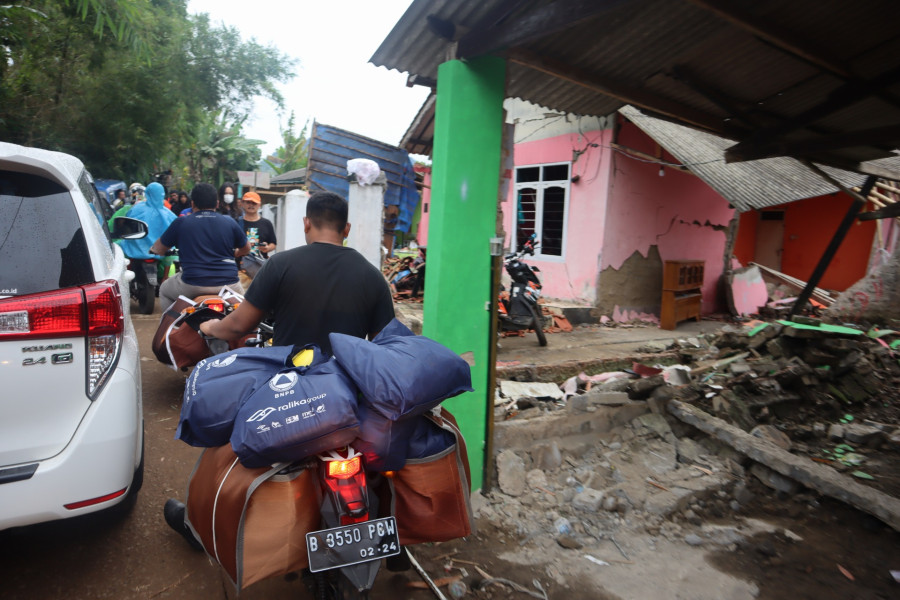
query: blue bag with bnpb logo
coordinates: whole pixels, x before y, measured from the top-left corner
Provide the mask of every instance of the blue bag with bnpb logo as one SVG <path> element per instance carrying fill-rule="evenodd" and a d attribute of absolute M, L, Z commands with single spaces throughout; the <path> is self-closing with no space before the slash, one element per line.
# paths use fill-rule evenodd
<path fill-rule="evenodd" d="M 339 333 L 330 333 L 329 338 L 335 357 L 359 388 L 365 401 L 385 417 L 394 421 L 412 416 L 423 414 L 447 399 L 472 390 L 470 367 L 462 358 L 450 349 L 427 337 L 416 335 L 395 318 L 371 341 Z"/>
<path fill-rule="evenodd" d="M 230 438 L 232 447 L 245 467 L 254 468 L 281 462 L 293 462 L 321 452 L 350 444 L 359 434 L 359 420 L 357 414 L 358 390 L 350 378 L 335 360 L 313 347 L 314 357 L 309 366 L 283 368 L 272 375 L 265 384 L 256 389 L 239 410 L 234 420 L 234 427 Z"/>
<path fill-rule="evenodd" d="M 285 368 L 295 351 L 294 346 L 273 346 L 257 348 L 242 348 L 210 357 L 198 362 L 185 384 L 180 420 L 175 437 L 192 446 L 205 447 L 216 447 L 229 443 L 234 419 L 240 407 L 256 389 L 266 384 L 272 375 Z"/>

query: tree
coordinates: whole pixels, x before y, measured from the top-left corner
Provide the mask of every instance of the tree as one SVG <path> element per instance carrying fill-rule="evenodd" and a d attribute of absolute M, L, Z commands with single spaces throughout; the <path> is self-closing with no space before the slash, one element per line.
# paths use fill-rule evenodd
<path fill-rule="evenodd" d="M 295 115 L 292 110 L 286 127 L 280 130 L 284 143 L 276 150 L 274 155 L 263 160 L 277 174 L 282 174 L 294 170 L 306 167 L 308 163 L 309 153 L 309 142 L 307 138 L 308 120 L 304 125 L 298 136 L 294 131 L 295 121 Z"/>
<path fill-rule="evenodd" d="M 235 121 L 231 121 L 228 114 L 210 113 L 201 124 L 196 137 L 196 141 L 186 152 L 190 178 L 195 182 L 210 182 L 218 186 L 228 180 L 236 180 L 238 170 L 252 170 L 260 158 L 261 152 L 259 148 L 265 141 L 243 138 L 241 131 L 245 118 Z"/>
<path fill-rule="evenodd" d="M 0 8 L 0 140 L 64 151 L 80 157 L 96 176 L 146 182 L 152 174 L 161 171 L 208 173 L 187 166 L 192 147 L 217 148 L 222 142 L 230 147 L 215 160 L 220 170 L 226 173 L 253 157 L 257 142 L 241 139 L 240 126 L 252 108 L 253 97 L 264 96 L 282 102 L 275 85 L 292 77 L 293 62 L 273 48 L 241 41 L 237 29 L 211 25 L 206 15 L 187 15 L 186 0 L 48 0 L 29 3 L 29 11 Z M 122 22 L 134 24 L 151 46 L 152 61 L 132 43 Z M 229 115 L 222 129 L 232 132 L 210 146 L 209 119 L 214 122 L 221 115 Z"/>

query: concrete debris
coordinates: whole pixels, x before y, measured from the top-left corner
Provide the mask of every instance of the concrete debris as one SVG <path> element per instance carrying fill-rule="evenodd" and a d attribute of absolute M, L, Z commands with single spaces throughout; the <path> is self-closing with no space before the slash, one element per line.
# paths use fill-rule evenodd
<path fill-rule="evenodd" d="M 499 385 L 502 396 L 512 400 L 517 400 L 524 397 L 529 398 L 560 400 L 565 400 L 565 393 L 560 389 L 559 385 L 551 383 L 529 382 L 521 382 L 504 380 L 499 382 Z"/>
<path fill-rule="evenodd" d="M 768 487 L 786 495 L 793 495 L 800 489 L 800 485 L 795 481 L 776 472 L 759 463 L 754 463 L 750 469 L 750 473 L 753 475 Z"/>
<path fill-rule="evenodd" d="M 500 382 L 501 397 L 508 407 L 498 411 L 494 422 L 495 488 L 472 504 L 477 515 L 496 524 L 499 531 L 516 532 L 519 548 L 535 557 L 551 551 L 571 557 L 588 554 L 612 563 L 643 564 L 634 552 L 661 552 L 675 545 L 698 556 L 716 548 L 748 551 L 777 565 L 782 547 L 752 537 L 765 526 L 748 519 L 764 485 L 793 501 L 814 503 L 817 494 L 833 497 L 874 516 L 900 532 L 900 500 L 873 487 L 870 472 L 880 484 L 878 467 L 892 462 L 880 452 L 900 451 L 900 427 L 891 390 L 900 385 L 900 365 L 890 349 L 859 330 L 820 327 L 815 320 L 807 323 L 752 323 L 724 327 L 716 336 L 676 342 L 661 348 L 682 364 L 660 363 L 661 373 L 640 377 L 623 370 L 631 361 L 612 365 L 609 372 L 590 375 L 569 370 L 561 387 L 551 381 L 546 388 L 531 388 L 527 382 Z M 557 583 L 572 575 L 562 562 L 546 571 Z M 784 542 L 802 543 L 798 535 L 779 527 L 771 531 Z M 644 357 L 644 364 L 655 364 L 658 357 Z M 550 385 L 560 396 L 549 396 Z"/>
<path fill-rule="evenodd" d="M 602 507 L 604 496 L 603 492 L 588 488 L 585 488 L 584 490 L 576 494 L 572 501 L 573 507 L 578 510 L 595 513 L 599 511 Z"/>
<path fill-rule="evenodd" d="M 858 483 L 826 466 L 792 454 L 768 443 L 763 442 L 741 430 L 694 407 L 674 400 L 669 405 L 670 412 L 680 419 L 726 443 L 752 459 L 763 464 L 783 476 L 826 495 L 843 501 L 878 518 L 896 530 L 900 532 L 900 500 L 867 486 Z M 771 487 L 775 487 L 775 482 L 770 478 Z"/>
<path fill-rule="evenodd" d="M 791 439 L 784 433 L 771 425 L 758 425 L 750 431 L 750 435 L 767 441 L 785 450 L 790 450 L 792 446 Z"/>
<path fill-rule="evenodd" d="M 876 427 L 857 423 L 849 423 L 844 428 L 844 439 L 851 443 L 866 445 L 877 443 L 885 436 L 882 430 Z"/>
<path fill-rule="evenodd" d="M 524 461 L 516 452 L 509 450 L 505 450 L 498 453 L 497 460 L 498 482 L 501 491 L 506 494 L 512 496 L 520 496 L 524 494 L 525 490 L 525 465 Z"/>

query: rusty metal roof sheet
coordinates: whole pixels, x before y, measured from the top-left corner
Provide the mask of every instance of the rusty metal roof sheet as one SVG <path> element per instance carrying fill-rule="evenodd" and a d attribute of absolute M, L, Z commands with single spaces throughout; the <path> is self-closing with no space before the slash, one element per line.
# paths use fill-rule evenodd
<path fill-rule="evenodd" d="M 565 0 L 415 0 L 370 60 L 375 64 L 435 81 L 438 66 L 453 56 L 472 29 L 488 40 L 508 22 L 568 9 L 586 11 L 572 25 L 525 37 L 506 48 L 495 48 L 492 52 L 507 58 L 507 95 L 550 109 L 580 115 L 605 116 L 628 104 L 695 127 L 739 140 L 743 144 L 729 153 L 732 160 L 748 159 L 760 153 L 770 156 L 797 155 L 802 144 L 804 157 L 844 167 L 891 156 L 900 141 L 900 2 L 885 0 L 850 2 L 843 0 L 760 0 L 737 3 L 718 0 L 604 0 L 595 4 Z M 451 24 L 451 40 L 442 38 L 429 23 L 429 16 Z M 776 140 L 780 145 L 761 146 L 760 133 Z M 743 21 L 720 11 L 745 11 Z M 803 114 L 822 105 L 832 108 L 817 114 Z M 861 97 L 840 106 L 841 99 L 859 93 Z M 794 123 L 787 131 L 772 132 L 772 128 Z M 854 136 L 854 145 L 834 137 Z M 816 147 L 818 140 L 831 142 L 832 147 Z"/>
<path fill-rule="evenodd" d="M 839 191 L 837 187 L 827 182 L 797 160 L 785 157 L 726 164 L 723 156 L 724 150 L 735 142 L 718 136 L 649 116 L 631 106 L 621 108 L 619 112 L 649 136 L 728 201 L 734 208 L 741 212 L 769 207 Z M 822 166 L 823 170 L 849 188 L 861 186 L 866 176 Z"/>

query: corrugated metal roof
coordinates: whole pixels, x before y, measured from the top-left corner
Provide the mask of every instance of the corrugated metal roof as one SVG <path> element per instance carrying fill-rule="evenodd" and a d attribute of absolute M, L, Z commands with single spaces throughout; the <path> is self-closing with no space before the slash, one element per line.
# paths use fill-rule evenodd
<path fill-rule="evenodd" d="M 774 206 L 839 191 L 837 187 L 827 182 L 797 160 L 790 158 L 776 158 L 726 164 L 723 155 L 726 148 L 733 145 L 734 141 L 646 115 L 633 107 L 627 106 L 618 111 L 643 131 L 722 196 L 740 212 Z M 826 172 L 847 187 L 861 186 L 866 176 L 827 167 L 820 167 Z"/>
<path fill-rule="evenodd" d="M 376 161 L 388 180 L 383 202 L 387 206 L 399 206 L 398 222 L 395 229 L 405 232 L 409 231 L 414 211 L 419 200 L 413 167 L 407 152 L 400 148 L 335 127 L 314 122 L 310 139 L 309 159 L 307 167 L 307 185 L 311 193 L 321 190 L 333 191 L 347 198 L 349 191 L 347 161 L 356 158 L 364 158 Z"/>
<path fill-rule="evenodd" d="M 270 184 L 276 185 L 299 184 L 305 183 L 307 169 L 304 167 L 302 168 L 296 169 L 274 176 L 270 178 Z"/>
<path fill-rule="evenodd" d="M 878 98 L 820 116 L 804 127 L 780 137 L 789 142 L 824 135 L 866 131 L 875 127 L 900 126 L 900 77 L 893 76 L 900 68 L 900 2 L 889 0 L 850 2 L 843 0 L 759 0 L 739 3 L 709 2 L 744 12 L 784 37 L 795 48 L 790 52 L 702 6 L 708 0 L 624 0 L 604 4 L 612 7 L 572 26 L 518 43 L 513 50 L 500 48 L 496 53 L 507 56 L 507 95 L 550 109 L 580 115 L 606 116 L 628 103 L 698 128 L 746 141 L 761 130 L 787 121 L 841 93 L 844 84 L 858 85 L 862 79 L 885 75 Z M 511 3 L 504 0 L 415 0 L 370 60 L 373 64 L 436 80 L 438 66 L 454 54 L 455 42 L 476 27 L 489 39 L 494 29 L 484 24 L 486 16 L 501 14 L 504 7 L 513 7 L 506 22 L 552 8 L 549 0 L 536 0 Z M 816 157 L 837 164 L 851 160 L 872 160 L 890 155 L 890 148 L 900 147 L 900 135 L 894 133 L 878 141 L 870 134 L 862 145 L 814 153 Z M 452 43 L 432 31 L 427 24 L 429 15 L 454 23 L 456 31 Z M 797 56 L 811 47 L 821 59 L 818 63 Z M 566 76 L 561 78 L 539 70 L 541 62 L 558 74 L 560 64 Z"/>

